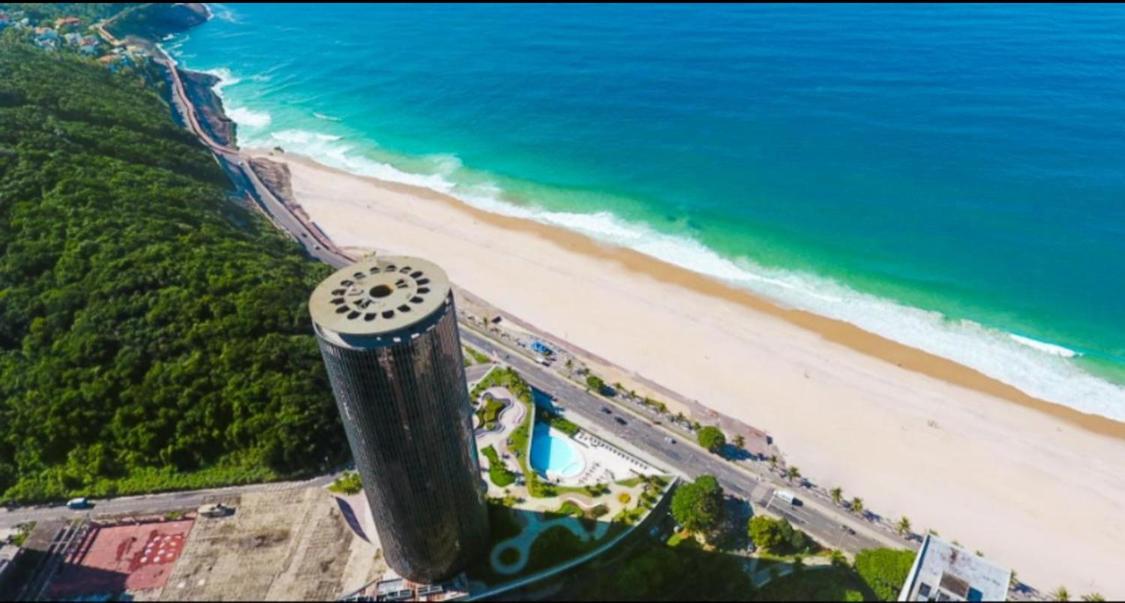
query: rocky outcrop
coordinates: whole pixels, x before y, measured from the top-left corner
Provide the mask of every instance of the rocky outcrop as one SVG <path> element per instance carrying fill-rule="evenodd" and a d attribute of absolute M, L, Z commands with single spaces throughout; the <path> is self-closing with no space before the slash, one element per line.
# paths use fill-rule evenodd
<path fill-rule="evenodd" d="M 183 3 L 167 4 L 156 3 L 143 5 L 123 14 L 108 27 L 110 33 L 119 38 L 134 36 L 151 40 L 158 40 L 166 35 L 181 32 L 201 24 L 210 18 L 210 12 L 204 3 Z"/>

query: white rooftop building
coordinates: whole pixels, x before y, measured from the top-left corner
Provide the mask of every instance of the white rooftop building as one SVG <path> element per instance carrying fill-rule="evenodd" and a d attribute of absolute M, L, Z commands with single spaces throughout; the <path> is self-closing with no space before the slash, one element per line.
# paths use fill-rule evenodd
<path fill-rule="evenodd" d="M 928 534 L 924 540 L 897 601 L 1006 601 L 1012 572 L 964 549 Z"/>

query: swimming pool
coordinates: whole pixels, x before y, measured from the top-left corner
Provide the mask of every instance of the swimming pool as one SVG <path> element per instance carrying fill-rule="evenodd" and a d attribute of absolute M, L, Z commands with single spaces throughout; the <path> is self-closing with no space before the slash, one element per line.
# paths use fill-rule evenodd
<path fill-rule="evenodd" d="M 549 424 L 542 422 L 536 422 L 531 451 L 531 468 L 544 477 L 560 478 L 568 478 L 578 476 L 586 465 L 581 453 L 573 442 L 564 436 L 558 435 L 551 430 Z"/>

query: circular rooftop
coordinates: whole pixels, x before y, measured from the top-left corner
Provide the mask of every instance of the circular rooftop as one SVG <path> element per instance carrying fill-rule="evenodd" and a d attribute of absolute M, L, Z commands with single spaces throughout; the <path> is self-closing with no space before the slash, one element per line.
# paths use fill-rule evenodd
<path fill-rule="evenodd" d="M 322 328 L 344 335 L 377 335 L 399 331 L 425 319 L 443 306 L 450 291 L 450 283 L 444 271 L 435 264 L 421 258 L 400 256 L 372 256 L 337 271 L 318 285 L 310 297 L 309 306 L 313 321 Z"/>

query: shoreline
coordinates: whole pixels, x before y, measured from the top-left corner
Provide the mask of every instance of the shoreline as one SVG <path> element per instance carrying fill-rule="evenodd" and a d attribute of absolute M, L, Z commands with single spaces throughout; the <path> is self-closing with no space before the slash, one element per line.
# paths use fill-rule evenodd
<path fill-rule="evenodd" d="M 756 293 L 724 283 L 710 277 L 633 250 L 600 242 L 579 233 L 523 218 L 501 215 L 477 208 L 452 196 L 423 187 L 360 175 L 320 163 L 309 157 L 288 152 L 278 155 L 262 149 L 244 149 L 250 156 L 300 163 L 315 169 L 369 181 L 383 188 L 440 202 L 454 210 L 503 229 L 531 233 L 571 251 L 614 263 L 636 274 L 656 278 L 705 295 L 735 303 L 753 311 L 765 314 L 816 334 L 827 341 L 845 346 L 855 351 L 901 368 L 1036 410 L 1096 434 L 1125 440 L 1125 423 L 1095 414 L 1085 413 L 1062 404 L 1034 397 L 1017 388 L 960 363 L 907 345 L 865 330 L 851 323 L 815 314 L 809 311 L 785 307 Z"/>
<path fill-rule="evenodd" d="M 785 463 L 824 489 L 842 485 L 847 498 L 858 496 L 888 519 L 908 515 L 919 533 L 932 529 L 976 547 L 1019 571 L 1025 582 L 1099 592 L 1125 592 L 1125 578 L 1112 570 L 1124 562 L 1125 526 L 1116 521 L 1125 511 L 1125 425 L 1030 397 L 960 365 L 867 333 L 852 325 L 779 306 L 694 272 L 539 222 L 488 213 L 430 189 L 359 176 L 290 153 L 246 150 L 244 156 L 286 164 L 291 177 L 292 201 L 337 248 L 349 253 L 386 252 L 425 256 L 442 265 L 459 288 L 482 297 L 492 306 L 622 370 L 623 383 L 640 380 L 658 384 L 706 411 L 695 419 L 710 425 L 725 417 L 767 432 L 784 454 Z M 1046 559 L 1035 548 L 1044 539 L 1073 549 L 1075 564 Z M 1066 512 L 1077 499 L 1084 502 L 1081 517 Z"/>

